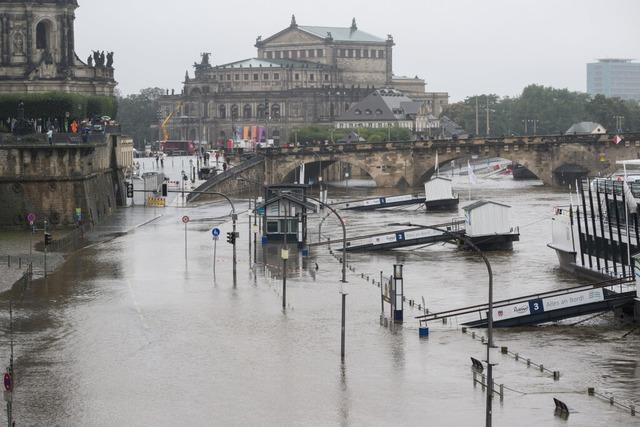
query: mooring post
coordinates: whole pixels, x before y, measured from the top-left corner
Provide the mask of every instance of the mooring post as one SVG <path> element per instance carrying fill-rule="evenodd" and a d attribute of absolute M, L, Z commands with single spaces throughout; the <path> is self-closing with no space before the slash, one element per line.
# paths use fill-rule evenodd
<path fill-rule="evenodd" d="M 382 279 L 383 273 L 381 270 L 380 274 L 381 280 L 380 290 L 381 302 L 381 313 L 383 317 L 384 315 L 384 287 L 382 284 Z"/>
<path fill-rule="evenodd" d="M 283 261 L 283 269 L 282 276 L 283 280 L 282 301 L 282 309 L 286 311 L 286 290 L 287 268 L 287 261 L 289 256 L 288 249 L 282 249 L 281 253 L 281 257 Z"/>
<path fill-rule="evenodd" d="M 504 384 L 500 384 L 499 388 L 500 392 L 499 390 L 500 397 L 500 401 L 503 401 L 504 399 Z"/>
<path fill-rule="evenodd" d="M 394 300 L 394 307 L 393 320 L 396 322 L 403 323 L 403 307 L 404 303 L 403 286 L 403 265 L 394 265 L 394 278 L 393 276 L 394 288 L 393 296 Z"/>
<path fill-rule="evenodd" d="M 341 334 L 341 360 L 344 364 L 345 356 L 345 337 L 346 315 L 346 298 L 347 294 L 343 292 L 341 293 L 342 297 L 342 311 Z"/>

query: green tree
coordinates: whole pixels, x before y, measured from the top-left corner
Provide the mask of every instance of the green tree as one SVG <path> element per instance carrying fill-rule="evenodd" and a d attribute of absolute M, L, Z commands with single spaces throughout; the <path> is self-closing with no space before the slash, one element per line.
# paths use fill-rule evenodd
<path fill-rule="evenodd" d="M 118 98 L 119 120 L 122 127 L 122 131 L 133 138 L 135 146 L 140 149 L 144 149 L 145 141 L 150 142 L 158 139 L 158 131 L 157 127 L 158 123 L 159 99 L 164 93 L 164 89 L 157 88 L 150 88 L 142 89 L 139 94 L 134 94 Z"/>
<path fill-rule="evenodd" d="M 534 134 L 534 127 L 537 134 L 558 134 L 564 132 L 574 123 L 584 121 L 598 122 L 614 133 L 616 126 L 615 116 L 623 116 L 623 130 L 627 132 L 640 131 L 640 105 L 633 101 L 625 101 L 615 98 L 607 98 L 601 95 L 591 97 L 587 94 L 537 85 L 530 85 L 525 88 L 520 96 L 513 98 L 507 97 L 501 98 L 491 94 L 468 98 L 461 102 L 451 104 L 443 114 L 449 117 L 461 126 L 470 134 L 475 134 L 476 126 L 476 98 L 478 102 L 478 120 L 479 135 L 486 136 L 486 121 L 487 99 L 489 104 L 491 136 Z"/>

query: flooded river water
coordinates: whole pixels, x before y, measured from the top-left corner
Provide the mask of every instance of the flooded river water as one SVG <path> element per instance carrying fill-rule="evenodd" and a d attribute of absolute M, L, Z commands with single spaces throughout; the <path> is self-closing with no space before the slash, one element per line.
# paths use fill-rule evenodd
<path fill-rule="evenodd" d="M 470 358 L 484 359 L 484 344 L 463 333 L 457 321 L 432 326 L 430 338 L 419 339 L 411 308 L 405 314 L 406 324 L 394 330 L 380 326 L 380 289 L 360 277 L 391 274 L 394 263 L 405 264 L 405 296 L 419 301 L 424 297 L 431 311 L 487 302 L 487 278 L 484 264 L 475 255 L 442 245 L 383 253 L 350 255 L 347 297 L 347 354 L 344 366 L 340 361 L 340 265 L 326 248 L 315 248 L 308 258 L 292 256 L 288 268 L 287 311 L 281 309 L 281 272 L 277 249 L 258 250 L 257 262 L 250 257 L 247 214 L 239 215 L 238 282 L 232 283 L 230 247 L 223 238 L 231 228 L 226 204 L 214 203 L 196 207 L 159 209 L 161 217 L 126 234 L 75 253 L 48 281 L 36 281 L 15 304 L 16 382 L 14 408 L 17 425 L 112 426 L 246 426 L 250 425 L 431 426 L 484 426 L 485 395 L 480 387 L 473 387 Z M 640 336 L 615 323 L 609 314 L 591 320 L 496 331 L 495 343 L 560 373 L 560 381 L 494 349 L 496 383 L 505 385 L 505 398 L 494 403 L 494 425 L 505 426 L 627 426 L 639 422 L 630 414 L 586 393 L 588 386 L 626 402 L 640 400 Z M 549 249 L 551 208 L 568 202 L 568 193 L 543 187 L 534 181 L 518 182 L 504 180 L 483 180 L 471 190 L 471 199 L 486 198 L 511 204 L 513 226 L 520 226 L 521 239 L 511 252 L 489 254 L 495 276 L 496 300 L 584 283 L 558 271 L 554 252 Z M 349 236 L 384 231 L 394 222 L 441 223 L 451 218 L 449 214 L 426 215 L 423 210 L 409 209 L 345 214 Z M 332 190 L 331 198 L 353 198 L 390 192 L 384 190 Z M 150 215 L 140 206 L 121 211 L 122 221 L 145 223 Z M 553 396 L 565 401 L 573 411 L 567 421 L 554 416 Z M 224 236 L 217 244 L 216 277 L 212 273 L 212 226 L 220 226 Z M 7 314 L 3 312 L 2 360 L 8 361 Z M 339 236 L 337 223 L 329 218 L 323 227 L 325 234 Z M 185 260 L 183 215 L 189 215 L 187 256 Z M 468 185 L 463 177 L 453 184 L 466 200 Z M 316 241 L 317 217 L 310 224 L 310 240 Z M 245 201 L 238 201 L 239 210 L 247 210 Z"/>

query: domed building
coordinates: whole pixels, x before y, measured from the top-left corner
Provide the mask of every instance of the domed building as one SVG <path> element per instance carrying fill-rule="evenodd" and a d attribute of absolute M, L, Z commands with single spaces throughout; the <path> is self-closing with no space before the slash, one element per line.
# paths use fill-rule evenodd
<path fill-rule="evenodd" d="M 86 64 L 75 54 L 75 38 L 74 29 L 75 11 L 78 7 L 77 0 L 39 0 L 35 1 L 17 0 L 0 0 L 0 93 L 29 93 L 58 92 L 77 93 L 85 95 L 100 95 L 113 96 L 115 85 L 113 63 L 113 53 L 94 52 Z"/>

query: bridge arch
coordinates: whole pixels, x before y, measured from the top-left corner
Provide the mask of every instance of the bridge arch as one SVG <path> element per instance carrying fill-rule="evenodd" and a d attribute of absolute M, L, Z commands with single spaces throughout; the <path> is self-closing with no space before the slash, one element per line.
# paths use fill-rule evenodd
<path fill-rule="evenodd" d="M 439 152 L 438 157 L 439 166 L 442 167 L 448 164 L 452 161 L 456 161 L 460 167 L 466 167 L 466 163 L 460 165 L 460 161 L 464 162 L 474 156 L 474 161 L 479 159 L 502 158 L 506 160 L 520 164 L 532 172 L 539 179 L 544 180 L 545 175 L 540 163 L 535 161 L 535 157 L 528 153 L 524 153 L 508 151 L 502 151 L 498 153 L 494 152 L 480 152 L 476 153 L 464 152 L 457 153 L 453 152 L 449 153 L 444 152 Z M 415 168 L 415 187 L 420 186 L 432 177 L 435 172 L 435 150 L 432 154 L 416 161 Z M 545 184 L 550 184 L 550 182 L 545 182 Z"/>
<path fill-rule="evenodd" d="M 283 162 L 278 162 L 271 167 L 272 172 L 269 177 L 268 182 L 276 184 L 295 181 L 297 169 L 304 163 L 306 169 L 320 168 L 320 163 L 322 163 L 322 169 L 325 170 L 329 166 L 339 162 L 350 165 L 353 168 L 357 168 L 363 171 L 368 175 L 370 179 L 374 181 L 378 187 L 386 187 L 386 182 L 376 178 L 376 172 L 370 168 L 371 166 L 356 158 L 339 156 L 305 156 L 300 158 L 288 159 Z M 326 174 L 323 180 L 327 181 Z"/>

